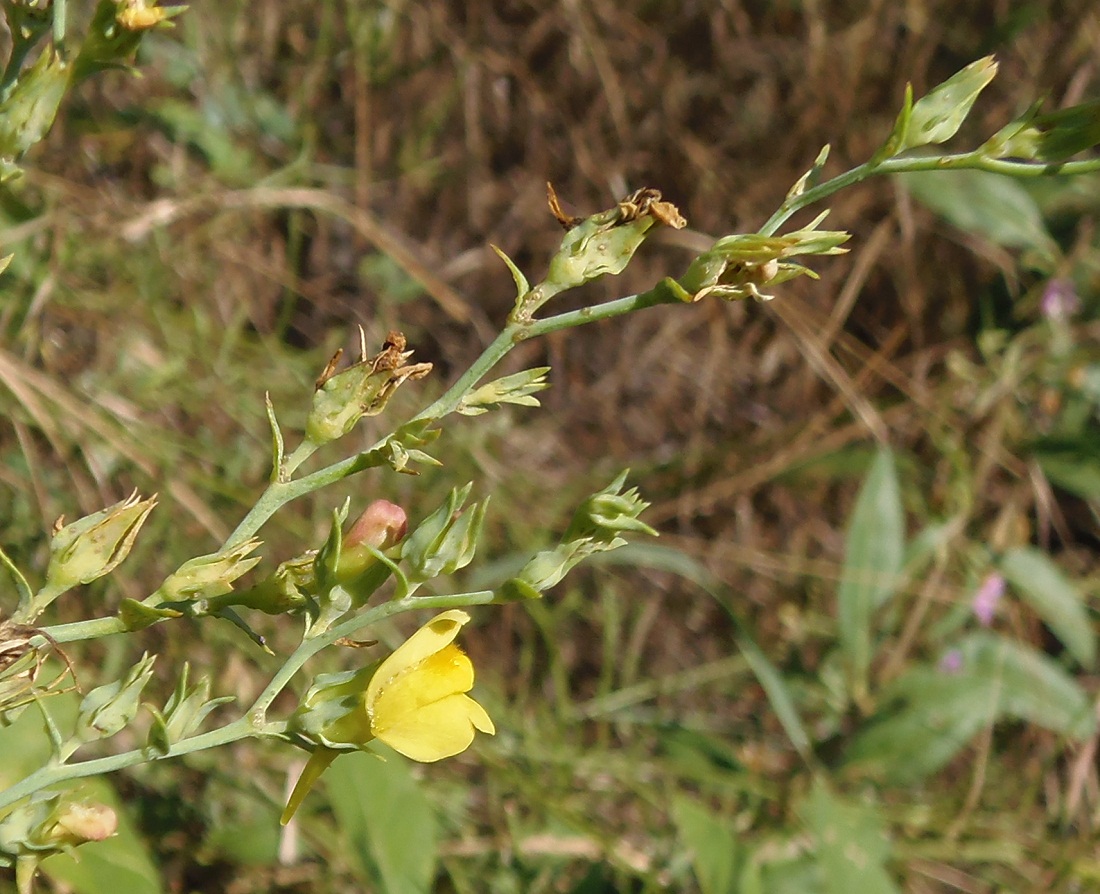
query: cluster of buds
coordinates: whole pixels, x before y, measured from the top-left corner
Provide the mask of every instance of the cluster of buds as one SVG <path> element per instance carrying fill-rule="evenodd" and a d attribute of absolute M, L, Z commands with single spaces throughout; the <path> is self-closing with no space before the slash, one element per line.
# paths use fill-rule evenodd
<path fill-rule="evenodd" d="M 622 490 L 628 472 L 624 472 L 604 489 L 591 496 L 579 507 L 558 546 L 535 555 L 516 577 L 504 582 L 499 595 L 501 602 L 541 597 L 544 591 L 557 584 L 575 565 L 594 554 L 615 549 L 626 544 L 623 533 L 638 533 L 656 536 L 658 532 L 640 520 L 639 515 L 650 505 L 641 499 L 636 489 Z"/>
<path fill-rule="evenodd" d="M 743 234 L 727 236 L 717 240 L 712 247 L 696 258 L 680 280 L 665 279 L 658 288 L 671 290 L 678 300 L 688 302 L 698 301 L 710 295 L 728 300 L 737 300 L 751 297 L 762 301 L 774 297 L 763 290 L 802 275 L 818 278 L 815 272 L 804 265 L 790 261 L 792 257 L 802 255 L 835 255 L 847 251 L 841 247 L 851 236 L 843 231 L 817 230 L 827 212 L 820 215 L 806 227 L 780 236 L 767 236 L 760 234 Z"/>

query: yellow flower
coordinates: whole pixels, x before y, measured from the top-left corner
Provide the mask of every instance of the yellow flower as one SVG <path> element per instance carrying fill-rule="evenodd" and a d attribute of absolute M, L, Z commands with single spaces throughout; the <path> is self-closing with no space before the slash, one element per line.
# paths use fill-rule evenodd
<path fill-rule="evenodd" d="M 473 687 L 474 671 L 470 659 L 453 642 L 462 626 L 470 620 L 469 615 L 458 609 L 441 614 L 423 626 L 382 663 L 372 677 L 365 692 L 364 701 L 372 735 L 407 757 L 420 762 L 432 762 L 460 753 L 471 745 L 476 731 L 494 734 L 496 729 L 484 708 L 466 694 Z"/>
<path fill-rule="evenodd" d="M 459 631 L 471 618 L 460 609 L 441 613 L 418 630 L 371 673 L 369 669 L 318 678 L 295 715 L 298 730 L 317 744 L 292 793 L 280 821 L 286 825 L 320 775 L 344 748 L 363 748 L 372 739 L 380 740 L 408 758 L 420 762 L 433 762 L 460 753 L 469 747 L 477 731 L 494 734 L 496 729 L 484 708 L 466 694 L 473 686 L 474 672 L 471 660 L 453 643 Z"/>

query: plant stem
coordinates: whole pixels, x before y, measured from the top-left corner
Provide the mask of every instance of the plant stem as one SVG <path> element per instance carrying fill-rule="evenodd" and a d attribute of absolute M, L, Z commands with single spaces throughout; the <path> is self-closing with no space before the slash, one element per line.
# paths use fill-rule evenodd
<path fill-rule="evenodd" d="M 163 754 L 147 748 L 136 749 L 116 755 L 69 764 L 51 764 L 32 773 L 13 786 L 0 792 L 0 812 L 5 807 L 44 788 L 84 777 L 109 773 L 142 763 L 174 757 L 224 745 L 246 738 L 281 736 L 288 730 L 286 723 L 266 721 L 266 710 L 307 660 L 327 646 L 387 617 L 417 609 L 444 609 L 490 604 L 495 596 L 494 591 L 485 590 L 464 593 L 406 597 L 376 606 L 339 624 L 324 634 L 302 642 L 243 716 L 218 729 L 182 739 Z M 54 627 L 63 637 L 67 629 L 98 623 L 91 621 Z M 118 619 L 102 619 L 100 623 Z"/>
<path fill-rule="evenodd" d="M 365 611 L 347 620 L 321 635 L 303 641 L 282 666 L 265 689 L 257 698 L 247 713 L 254 723 L 264 724 L 267 709 L 307 660 L 327 646 L 385 618 L 416 609 L 445 609 L 492 603 L 495 594 L 490 590 L 465 593 L 422 596 L 411 596 L 379 605 Z"/>
<path fill-rule="evenodd" d="M 61 765 L 50 764 L 30 774 L 14 785 L 0 792 L 0 810 L 22 798 L 48 787 L 76 779 L 108 773 L 149 761 L 165 759 L 224 745 L 245 738 L 280 734 L 285 728 L 285 724 L 272 724 L 258 728 L 245 716 L 219 729 L 182 739 L 163 754 L 148 748 L 141 748 L 102 758 Z"/>
<path fill-rule="evenodd" d="M 1100 171 L 1100 158 L 1056 163 L 1029 162 L 987 158 L 978 151 L 942 156 L 921 156 L 893 158 L 877 163 L 867 162 L 785 201 L 758 231 L 763 235 L 772 235 L 794 213 L 870 176 L 925 171 L 975 169 L 1011 176 L 1029 178 L 1061 174 L 1072 175 Z"/>

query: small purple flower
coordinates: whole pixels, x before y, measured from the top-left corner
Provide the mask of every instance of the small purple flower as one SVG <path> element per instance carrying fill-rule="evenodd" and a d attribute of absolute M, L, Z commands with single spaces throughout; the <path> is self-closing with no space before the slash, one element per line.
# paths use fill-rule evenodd
<path fill-rule="evenodd" d="M 984 627 L 989 627 L 994 619 L 998 605 L 1004 595 L 1006 583 L 1002 575 L 993 571 L 985 577 L 975 594 L 972 603 L 972 610 L 979 623 Z"/>
<path fill-rule="evenodd" d="M 941 673 L 952 675 L 959 673 L 962 669 L 964 661 L 963 656 L 961 651 L 957 649 L 951 649 L 944 653 L 939 662 L 938 666 Z"/>
<path fill-rule="evenodd" d="M 1077 312 L 1080 308 L 1081 304 L 1073 282 L 1066 278 L 1056 278 L 1050 280 L 1044 289 L 1040 302 L 1040 311 L 1047 320 L 1060 320 L 1068 318 Z"/>

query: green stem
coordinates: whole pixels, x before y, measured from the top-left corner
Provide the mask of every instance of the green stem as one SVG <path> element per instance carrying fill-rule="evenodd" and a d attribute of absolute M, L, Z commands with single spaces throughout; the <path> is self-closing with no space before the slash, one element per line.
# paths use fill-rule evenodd
<path fill-rule="evenodd" d="M 379 605 L 351 618 L 318 637 L 304 641 L 292 654 L 243 716 L 221 728 L 180 740 L 163 754 L 145 747 L 111 756 L 69 764 L 51 764 L 32 773 L 13 786 L 0 792 L 0 810 L 44 788 L 81 778 L 113 772 L 138 764 L 175 757 L 225 745 L 246 738 L 285 736 L 287 723 L 266 721 L 266 710 L 310 657 L 329 645 L 385 618 L 416 609 L 444 609 L 490 604 L 495 597 L 494 591 L 485 590 L 465 593 L 407 597 Z M 60 625 L 53 629 L 64 635 L 64 628 L 74 628 L 82 625 Z"/>
<path fill-rule="evenodd" d="M 1018 177 L 1035 177 L 1056 174 L 1072 175 L 1100 171 L 1100 158 L 1052 164 L 994 159 L 972 152 L 945 156 L 894 158 L 875 164 L 868 162 L 816 186 L 783 203 L 758 231 L 763 235 L 771 235 L 796 212 L 873 175 L 939 170 L 977 169 Z M 517 344 L 525 340 L 589 323 L 609 319 L 659 304 L 675 303 L 677 299 L 669 290 L 659 285 L 650 291 L 538 320 L 512 320 L 453 385 L 440 397 L 410 421 L 436 420 L 454 411 L 467 393 Z M 340 481 L 373 465 L 365 452 L 332 464 L 297 480 L 271 483 L 228 538 L 223 551 L 253 536 L 268 519 L 283 506 L 302 496 Z M 126 628 L 117 618 L 103 618 L 45 628 L 45 632 L 61 643 L 125 632 Z M 305 458 L 300 447 L 294 453 L 294 467 Z"/>
<path fill-rule="evenodd" d="M 106 757 L 62 765 L 48 765 L 30 774 L 11 787 L 0 792 L 0 809 L 45 788 L 73 780 L 112 772 L 142 763 L 170 758 L 228 744 L 245 738 L 280 735 L 285 729 L 285 724 L 255 725 L 245 716 L 219 729 L 182 739 L 163 754 L 147 748 L 141 748 Z"/>
<path fill-rule="evenodd" d="M 264 724 L 267 709 L 307 660 L 327 646 L 381 620 L 397 614 L 417 609 L 446 609 L 492 603 L 494 596 L 493 591 L 477 591 L 468 593 L 422 596 L 411 596 L 379 605 L 365 611 L 336 626 L 322 635 L 303 641 L 274 676 L 269 684 L 257 698 L 247 713 L 258 724 Z"/>
<path fill-rule="evenodd" d="M 118 617 L 107 617 L 63 624 L 42 628 L 42 632 L 58 643 L 76 642 L 91 639 L 127 632 L 127 628 Z"/>
<path fill-rule="evenodd" d="M 17 609 L 12 616 L 13 621 L 20 624 L 30 624 L 51 604 L 61 595 L 72 588 L 72 584 L 47 581 L 40 591 L 32 596 L 27 604 Z"/>
<path fill-rule="evenodd" d="M 867 162 L 816 186 L 791 199 L 786 200 L 758 231 L 763 235 L 772 235 L 794 213 L 870 176 L 925 171 L 971 169 L 982 170 L 1003 175 L 1028 178 L 1055 175 L 1075 175 L 1100 171 L 1100 158 L 1056 163 L 1017 161 L 989 158 L 976 151 L 943 156 L 924 156 L 893 158 L 877 163 Z"/>

